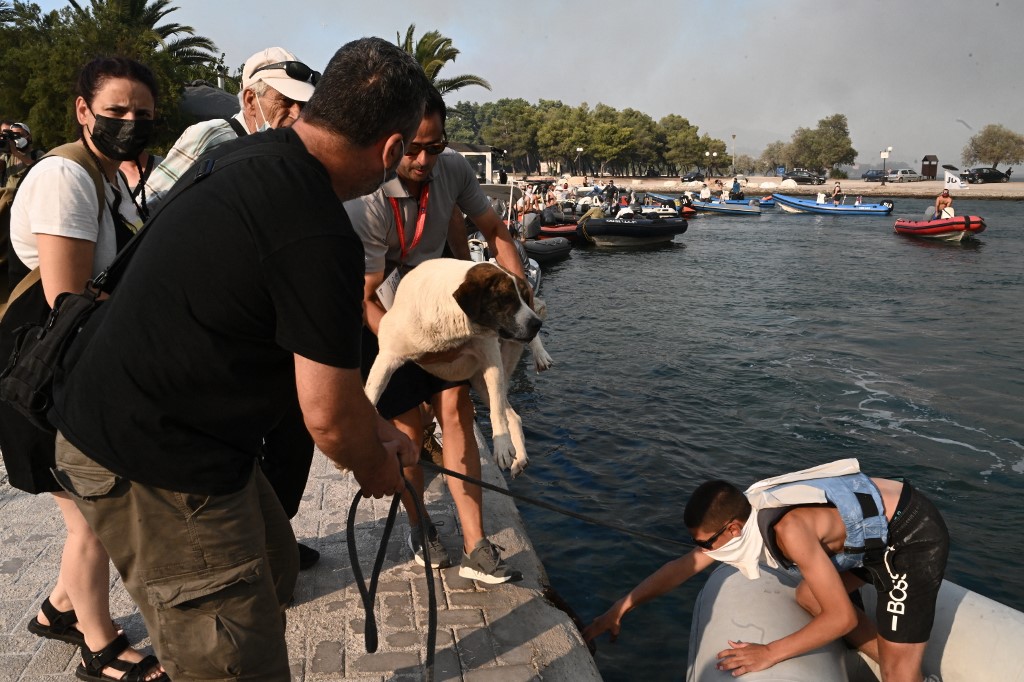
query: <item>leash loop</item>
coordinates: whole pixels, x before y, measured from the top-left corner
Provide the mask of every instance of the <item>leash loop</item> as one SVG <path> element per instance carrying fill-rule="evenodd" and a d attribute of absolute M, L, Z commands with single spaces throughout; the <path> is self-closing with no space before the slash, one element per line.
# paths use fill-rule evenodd
<path fill-rule="evenodd" d="M 386 554 L 386 548 L 392 532 L 400 501 L 400 495 L 393 496 L 368 586 L 365 581 L 359 561 L 355 538 L 356 512 L 363 496 L 361 488 L 353 498 L 347 519 L 346 540 L 353 574 L 362 600 L 365 617 L 364 622 L 364 636 L 367 653 L 376 653 L 379 643 L 379 635 L 375 615 L 375 599 L 380 575 Z M 419 525 L 424 537 L 423 547 L 428 595 L 428 625 L 425 678 L 427 682 L 433 682 L 437 626 L 437 608 L 436 589 L 427 539 L 429 527 L 424 506 L 409 482 L 403 478 L 404 484 L 415 503 L 419 518 Z"/>

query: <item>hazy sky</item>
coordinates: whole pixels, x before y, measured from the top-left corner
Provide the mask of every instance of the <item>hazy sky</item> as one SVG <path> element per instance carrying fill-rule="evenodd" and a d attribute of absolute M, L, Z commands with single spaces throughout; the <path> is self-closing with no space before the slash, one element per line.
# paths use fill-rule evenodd
<path fill-rule="evenodd" d="M 630 106 L 657 119 L 674 112 L 731 146 L 734 133 L 736 153 L 758 156 L 769 141 L 790 139 L 797 127 L 815 127 L 820 119 L 838 113 L 846 114 L 859 165 L 879 165 L 879 150 L 892 145 L 891 164 L 919 166 L 922 155 L 937 154 L 941 163 L 960 164 L 960 153 L 967 140 L 987 124 L 998 123 L 1024 135 L 1024 2 L 1017 0 L 780 0 L 776 1 L 590 0 L 575 2 L 525 0 L 497 3 L 486 0 L 299 0 L 288 3 L 263 0 L 171 0 L 178 8 L 166 20 L 191 26 L 217 43 L 232 70 L 258 49 L 280 44 L 320 71 L 340 44 L 370 34 L 392 40 L 414 22 L 418 35 L 435 28 L 453 40 L 461 55 L 441 72 L 442 77 L 472 72 L 491 81 L 493 91 L 473 86 L 448 95 L 447 101 L 492 101 L 500 98 L 555 99 L 570 105 L 604 103 L 620 110 Z M 38 3 L 46 10 L 66 2 L 48 0 Z"/>

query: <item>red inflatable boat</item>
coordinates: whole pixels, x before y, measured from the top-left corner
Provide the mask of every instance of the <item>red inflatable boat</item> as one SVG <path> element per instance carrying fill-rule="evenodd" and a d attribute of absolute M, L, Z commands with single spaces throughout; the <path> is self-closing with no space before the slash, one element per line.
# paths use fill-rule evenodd
<path fill-rule="evenodd" d="M 969 239 L 974 235 L 985 230 L 986 226 L 984 219 L 979 216 L 955 216 L 926 221 L 896 220 L 894 227 L 895 232 L 904 235 L 952 241 L 958 241 Z"/>

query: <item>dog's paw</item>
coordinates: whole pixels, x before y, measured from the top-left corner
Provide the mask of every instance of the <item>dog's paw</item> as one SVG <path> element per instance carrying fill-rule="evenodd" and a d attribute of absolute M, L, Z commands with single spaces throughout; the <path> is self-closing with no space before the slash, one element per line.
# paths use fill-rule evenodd
<path fill-rule="evenodd" d="M 508 469 L 512 466 L 516 459 L 516 451 L 514 446 L 510 437 L 506 436 L 502 437 L 495 437 L 493 445 L 493 454 L 495 463 L 502 469 Z"/>
<path fill-rule="evenodd" d="M 530 350 L 534 360 L 535 367 L 537 372 L 541 372 L 547 370 L 554 364 L 553 360 L 546 350 L 538 335 L 529 344 Z"/>
<path fill-rule="evenodd" d="M 523 472 L 530 462 L 524 453 L 522 456 L 517 456 L 511 467 L 511 474 L 513 479 Z"/>
<path fill-rule="evenodd" d="M 532 306 L 534 311 L 542 320 L 546 319 L 547 315 L 547 309 L 546 305 L 544 301 L 540 299 L 535 297 Z"/>
<path fill-rule="evenodd" d="M 541 372 L 545 371 L 553 365 L 553 360 L 549 354 L 542 347 L 541 353 L 533 355 L 536 371 Z"/>

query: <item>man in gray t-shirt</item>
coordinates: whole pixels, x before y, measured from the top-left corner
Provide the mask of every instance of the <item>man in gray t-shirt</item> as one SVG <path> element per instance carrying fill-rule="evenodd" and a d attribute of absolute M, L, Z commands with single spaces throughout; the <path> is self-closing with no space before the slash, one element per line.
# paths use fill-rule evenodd
<path fill-rule="evenodd" d="M 446 150 L 445 104 L 435 90 L 429 94 L 423 120 L 398 167 L 398 175 L 374 193 L 345 203 L 345 207 L 364 246 L 366 268 L 364 299 L 367 331 L 364 335 L 364 378 L 376 353 L 376 334 L 385 309 L 375 292 L 396 269 L 402 275 L 424 261 L 442 256 L 456 208 L 469 216 L 486 238 L 498 264 L 521 277 L 525 273 L 509 232 L 482 191 L 469 163 L 460 154 Z M 444 464 L 449 469 L 479 479 L 482 465 L 473 430 L 474 412 L 466 382 L 451 384 L 434 377 L 414 363 L 408 363 L 395 373 L 377 406 L 380 413 L 416 442 L 422 441 L 424 422 L 420 405 L 430 401 L 442 430 Z M 458 512 L 464 540 L 460 576 L 494 584 L 522 579 L 521 573 L 506 566 L 484 533 L 481 488 L 450 477 L 446 480 Z M 425 564 L 423 545 L 428 544 L 432 567 L 449 566 L 447 553 L 432 523 L 425 539 L 419 528 L 417 510 L 407 492 L 402 496 L 412 530 L 409 540 L 417 563 Z M 421 467 L 404 469 L 422 501 L 424 480 Z M 456 253 L 467 251 L 463 229 L 462 244 L 452 243 Z"/>

